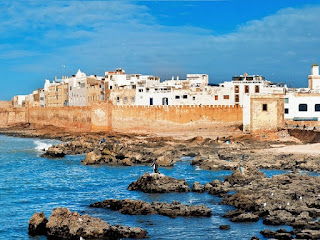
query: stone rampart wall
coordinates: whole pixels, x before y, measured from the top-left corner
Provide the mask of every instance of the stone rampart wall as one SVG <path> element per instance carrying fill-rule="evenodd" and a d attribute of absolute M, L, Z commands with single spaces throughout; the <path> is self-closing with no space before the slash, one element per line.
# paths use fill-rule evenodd
<path fill-rule="evenodd" d="M 31 123 L 39 124 L 44 125 L 51 125 L 65 128 L 68 131 L 91 131 L 91 107 L 52 107 L 40 108 L 42 107 L 34 108 L 30 107 L 27 116 L 27 121 Z"/>
<path fill-rule="evenodd" d="M 39 107 L 19 108 L 0 108 L 0 126 L 11 125 L 17 123 L 31 123 L 45 125 L 51 125 L 66 128 L 67 131 L 103 131 L 112 129 L 124 132 L 129 129 L 147 129 L 156 132 L 160 130 L 159 126 L 164 127 L 160 131 L 166 130 L 170 131 L 170 126 L 184 126 L 188 128 L 188 124 L 193 124 L 198 123 L 201 128 L 201 123 L 212 124 L 216 122 L 242 122 L 242 107 L 215 106 L 114 106 L 109 103 L 103 102 L 98 102 L 86 107 L 49 107 L 43 108 Z"/>
<path fill-rule="evenodd" d="M 9 125 L 12 125 L 20 123 L 26 123 L 26 109 L 24 108 L 15 108 L 9 107 L 11 108 L 0 108 L 0 127 L 5 127 Z"/>
<path fill-rule="evenodd" d="M 199 127 L 201 127 L 201 123 L 230 122 L 242 122 L 242 107 L 214 106 L 207 105 L 209 106 L 113 106 L 112 115 L 112 126 L 114 130 L 123 131 L 127 129 L 142 129 L 144 128 L 148 130 L 157 132 L 161 127 L 161 131 L 166 130 L 170 131 L 170 127 L 180 126 L 200 122 Z"/>

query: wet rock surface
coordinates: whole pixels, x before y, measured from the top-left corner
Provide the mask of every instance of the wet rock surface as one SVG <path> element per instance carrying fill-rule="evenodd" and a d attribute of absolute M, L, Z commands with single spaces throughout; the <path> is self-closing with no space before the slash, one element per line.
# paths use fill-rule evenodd
<path fill-rule="evenodd" d="M 191 205 L 193 206 L 184 205 L 176 201 L 171 203 L 159 202 L 154 202 L 150 203 L 137 200 L 132 200 L 128 199 L 122 200 L 111 199 L 109 200 L 105 200 L 102 202 L 98 202 L 90 205 L 90 207 L 103 208 L 107 208 L 118 211 L 124 214 L 135 215 L 150 215 L 157 214 L 171 217 L 182 216 L 211 217 L 211 210 L 204 205 Z"/>
<path fill-rule="evenodd" d="M 45 235 L 47 231 L 46 226 L 46 225 L 48 221 L 44 213 L 42 212 L 38 213 L 35 213 L 31 218 L 29 222 L 28 233 L 33 236 L 38 235 Z"/>
<path fill-rule="evenodd" d="M 154 173 L 151 174 L 147 173 L 143 174 L 145 175 L 140 176 L 138 180 L 135 182 L 133 182 L 128 186 L 128 190 L 138 190 L 143 192 L 152 193 L 158 193 L 179 192 L 189 192 L 190 190 L 188 185 L 184 179 L 176 179 L 162 174 Z"/>
<path fill-rule="evenodd" d="M 230 225 L 221 225 L 220 224 L 219 229 L 224 230 L 230 230 Z"/>
<path fill-rule="evenodd" d="M 297 238 L 317 239 L 320 233 L 320 224 L 313 219 L 320 217 L 320 178 L 316 177 L 294 173 L 273 176 L 272 178 L 266 178 L 264 174 L 260 172 L 251 165 L 243 165 L 242 170 L 236 169 L 231 176 L 226 177 L 225 181 L 220 181 L 216 180 L 204 186 L 209 193 L 222 196 L 223 198 L 221 203 L 234 206 L 237 209 L 227 212 L 225 216 L 236 222 L 254 221 L 258 221 L 259 218 L 264 218 L 263 223 L 267 225 L 289 225 L 294 227 Z M 276 236 L 270 236 L 279 239 L 292 239 L 292 233 L 277 232 Z M 234 194 L 227 193 L 234 190 Z"/>
<path fill-rule="evenodd" d="M 35 214 L 32 217 L 29 222 L 29 233 L 33 235 L 46 235 L 50 237 L 68 239 L 78 239 L 81 237 L 85 239 L 108 239 L 131 238 L 144 238 L 147 236 L 147 232 L 140 228 L 132 228 L 127 226 L 115 225 L 113 226 L 103 220 L 86 215 L 81 215 L 76 212 L 72 212 L 66 208 L 55 208 L 52 212 L 48 222 L 43 213 Z M 37 229 L 37 232 L 32 230 Z M 41 219 L 41 223 L 39 223 Z M 44 221 L 46 224 L 44 225 Z"/>
<path fill-rule="evenodd" d="M 260 232 L 264 237 L 279 239 L 288 240 L 293 239 L 293 232 L 287 232 L 286 230 L 282 229 L 276 230 L 278 231 L 273 231 L 266 229 Z"/>

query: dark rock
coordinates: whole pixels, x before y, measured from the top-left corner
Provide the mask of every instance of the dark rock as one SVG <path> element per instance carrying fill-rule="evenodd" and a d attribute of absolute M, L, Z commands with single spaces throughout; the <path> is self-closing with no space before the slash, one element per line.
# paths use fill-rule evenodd
<path fill-rule="evenodd" d="M 109 208 L 120 212 L 124 214 L 135 215 L 141 215 L 158 214 L 172 217 L 181 216 L 203 216 L 207 217 L 211 216 L 211 210 L 203 205 L 194 205 L 190 206 L 181 204 L 179 202 L 175 201 L 171 203 L 159 202 L 155 202 L 149 203 L 138 200 L 133 200 L 127 199 L 123 200 L 109 199 L 111 200 L 106 200 L 102 202 L 98 202 L 90 205 L 90 207 L 105 208 Z"/>
<path fill-rule="evenodd" d="M 96 151 L 92 151 L 87 154 L 85 158 L 82 162 L 82 164 L 87 165 L 91 165 L 96 164 L 102 159 L 102 155 L 98 152 Z"/>
<path fill-rule="evenodd" d="M 29 234 L 34 236 L 37 235 L 46 235 L 47 231 L 46 225 L 48 221 L 44 213 L 42 212 L 38 213 L 34 213 L 29 222 L 28 231 Z"/>
<path fill-rule="evenodd" d="M 259 171 L 258 169 L 251 165 L 246 165 L 242 166 L 233 171 L 232 175 L 226 177 L 225 181 L 229 182 L 232 185 L 238 184 L 243 185 L 248 184 L 254 180 L 260 179 L 262 178 L 266 178 L 265 174 L 264 173 Z"/>
<path fill-rule="evenodd" d="M 205 187 L 198 182 L 194 182 L 193 186 L 192 187 L 192 191 L 195 192 L 200 192 L 201 193 L 205 191 Z"/>
<path fill-rule="evenodd" d="M 276 230 L 278 231 L 273 231 L 265 229 L 265 230 L 259 232 L 265 237 L 272 238 L 274 238 L 284 240 L 288 240 L 293 239 L 292 234 L 291 232 L 287 232 L 286 230 L 282 229 Z"/>
<path fill-rule="evenodd" d="M 293 222 L 294 222 L 295 218 L 294 217 L 291 213 L 286 211 L 287 210 L 278 210 L 270 212 L 270 216 L 269 216 L 264 219 L 263 223 L 267 225 L 276 225 L 289 224 Z"/>
<path fill-rule="evenodd" d="M 298 239 L 320 239 L 320 231 L 318 230 L 314 230 L 307 229 L 303 230 L 299 232 L 297 232 L 295 238 Z"/>
<path fill-rule="evenodd" d="M 178 192 L 189 192 L 190 190 L 188 185 L 185 181 L 184 179 L 177 179 L 163 175 L 163 174 L 152 173 L 152 174 L 145 173 L 143 176 L 139 177 L 139 178 L 136 182 L 132 182 L 128 187 L 128 190 L 139 190 L 144 192 L 153 193 L 157 193 Z"/>
<path fill-rule="evenodd" d="M 255 222 L 259 220 L 259 216 L 251 213 L 243 213 L 237 216 L 235 216 L 230 220 L 233 222 Z"/>
<path fill-rule="evenodd" d="M 53 146 L 49 147 L 47 151 L 43 154 L 40 156 L 50 158 L 55 158 L 64 157 L 66 155 L 63 148 L 56 146 Z"/>
<path fill-rule="evenodd" d="M 219 229 L 224 230 L 229 230 L 230 229 L 230 225 L 221 225 L 220 224 Z"/>
<path fill-rule="evenodd" d="M 275 237 L 276 232 L 275 231 L 271 231 L 271 230 L 266 229 L 262 231 L 260 231 L 261 235 L 263 235 L 265 237 L 271 238 Z"/>
<path fill-rule="evenodd" d="M 250 238 L 252 239 L 250 240 L 259 240 L 261 239 L 255 236 L 254 236 Z"/>
<path fill-rule="evenodd" d="M 244 210 L 238 209 L 234 210 L 231 210 L 227 212 L 224 216 L 224 217 L 231 218 L 232 218 L 241 214 L 245 213 Z"/>
<path fill-rule="evenodd" d="M 96 218 L 86 215 L 81 215 L 76 212 L 71 212 L 66 208 L 55 208 L 52 212 L 48 222 L 46 224 L 46 236 L 62 239 L 78 239 L 81 237 L 85 239 L 107 239 L 130 238 L 146 238 L 147 232 L 140 228 L 133 228 L 125 226 L 121 226 L 117 225 L 112 226 L 108 223 L 98 218 Z M 39 221 L 36 219 L 44 219 L 44 217 L 39 215 L 35 215 L 30 219 L 29 226 L 30 230 L 30 223 L 33 224 Z"/>
<path fill-rule="evenodd" d="M 192 152 L 190 153 L 185 154 L 185 156 L 192 157 L 196 157 L 197 155 L 198 154 Z"/>

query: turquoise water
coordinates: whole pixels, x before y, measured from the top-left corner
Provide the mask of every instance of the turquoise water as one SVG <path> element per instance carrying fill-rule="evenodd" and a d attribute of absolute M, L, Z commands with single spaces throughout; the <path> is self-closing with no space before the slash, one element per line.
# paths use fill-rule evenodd
<path fill-rule="evenodd" d="M 95 166 L 83 166 L 80 162 L 85 156 L 70 156 L 60 159 L 52 159 L 40 158 L 41 149 L 58 142 L 53 140 L 44 140 L 15 138 L 0 135 L 0 239 L 46 239 L 46 237 L 30 237 L 27 232 L 29 219 L 35 212 L 44 211 L 48 218 L 53 208 L 59 207 L 67 207 L 71 210 L 101 218 L 110 223 L 141 227 L 147 230 L 151 239 L 249 239 L 254 235 L 264 239 L 259 233 L 263 228 L 278 229 L 279 227 L 264 226 L 261 220 L 256 223 L 233 223 L 222 217 L 228 210 L 233 208 L 229 206 L 219 205 L 220 198 L 204 193 L 185 193 L 151 194 L 127 190 L 127 186 L 145 172 L 152 172 L 151 167 L 145 166 L 123 167 Z M 97 201 L 101 201 L 108 198 L 126 199 L 124 198 L 138 199 L 146 201 L 164 201 L 169 202 L 176 200 L 186 204 L 204 204 L 212 209 L 212 216 L 208 218 L 188 218 L 178 217 L 173 219 L 165 216 L 154 215 L 146 216 L 137 216 L 123 215 L 114 211 L 103 209 L 89 208 L 88 205 Z M 186 158 L 181 162 L 177 163 L 174 168 L 160 168 L 161 172 L 169 176 L 186 179 L 189 184 L 198 181 L 203 184 L 216 179 L 222 180 L 232 171 L 206 171 L 190 165 L 190 159 Z M 229 224 L 232 228 L 227 231 L 219 230 L 220 224 Z M 267 174 L 272 176 L 272 170 Z"/>

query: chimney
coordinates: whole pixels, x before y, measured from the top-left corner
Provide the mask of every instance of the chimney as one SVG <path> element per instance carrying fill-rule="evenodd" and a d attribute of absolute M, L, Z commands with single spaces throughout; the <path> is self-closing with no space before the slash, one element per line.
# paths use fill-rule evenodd
<path fill-rule="evenodd" d="M 177 76 L 177 80 L 179 80 L 179 76 Z"/>

